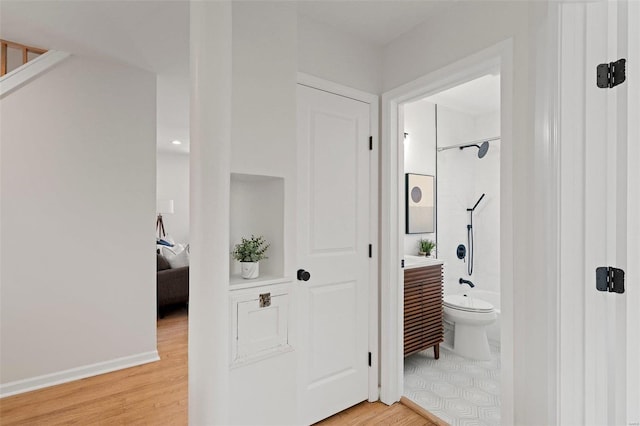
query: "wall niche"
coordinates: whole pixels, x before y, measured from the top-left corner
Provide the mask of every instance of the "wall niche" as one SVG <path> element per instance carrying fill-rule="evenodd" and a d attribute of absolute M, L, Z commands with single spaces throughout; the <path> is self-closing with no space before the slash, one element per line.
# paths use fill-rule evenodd
<path fill-rule="evenodd" d="M 280 177 L 232 173 L 230 181 L 230 253 L 243 237 L 262 236 L 271 244 L 267 252 L 268 259 L 260 261 L 260 277 L 253 280 L 243 279 L 240 275 L 240 264 L 230 256 L 230 285 L 231 289 L 245 288 L 274 283 L 283 281 L 284 277 L 284 178 Z"/>

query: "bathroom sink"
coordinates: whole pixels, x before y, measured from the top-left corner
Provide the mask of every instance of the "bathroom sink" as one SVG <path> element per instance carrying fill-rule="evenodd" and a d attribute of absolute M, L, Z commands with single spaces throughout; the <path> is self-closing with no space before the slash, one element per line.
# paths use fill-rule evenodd
<path fill-rule="evenodd" d="M 404 255 L 404 263 L 405 269 L 410 269 L 429 266 L 440 265 L 444 263 L 443 261 L 435 258 L 429 258 L 424 256 L 408 255 Z"/>

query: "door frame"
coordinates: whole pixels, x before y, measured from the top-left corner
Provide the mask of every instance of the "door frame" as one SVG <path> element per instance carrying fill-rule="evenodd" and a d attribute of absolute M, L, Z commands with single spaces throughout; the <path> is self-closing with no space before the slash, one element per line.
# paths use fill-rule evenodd
<path fill-rule="evenodd" d="M 372 256 L 369 268 L 369 296 L 368 347 L 371 354 L 371 365 L 368 372 L 368 401 L 373 402 L 379 400 L 379 354 L 378 321 L 379 281 L 378 273 L 379 255 L 378 233 L 379 201 L 379 96 L 323 79 L 306 73 L 297 72 L 297 84 L 320 90 L 362 102 L 369 105 L 370 133 L 373 139 L 373 146 L 370 158 L 370 205 L 369 209 L 370 215 L 369 232 L 371 244 L 373 244 Z"/>
<path fill-rule="evenodd" d="M 547 306 L 541 314 L 548 318 L 547 339 L 552 349 L 547 352 L 547 388 L 545 416 L 550 424 L 562 424 L 584 409 L 584 398 L 572 392 L 584 382 L 583 371 L 576 362 L 576 356 L 584 360 L 584 346 L 575 345 L 577 334 L 572 327 L 570 317 L 584 311 L 583 307 L 576 312 L 575 298 L 567 297 L 567 282 L 577 279 L 566 275 L 568 269 L 575 268 L 580 261 L 570 254 L 575 242 L 571 212 L 574 191 L 568 191 L 570 179 L 584 180 L 583 174 L 570 155 L 561 156 L 577 139 L 576 130 L 585 127 L 581 113 L 565 114 L 562 109 L 563 96 L 575 97 L 577 93 L 569 84 L 575 77 L 576 67 L 571 65 L 571 57 L 585 41 L 575 36 L 575 17 L 568 15 L 573 4 L 551 3 L 548 9 L 546 28 L 532 41 L 540 51 L 537 64 L 530 64 L 536 70 L 535 146 L 531 148 L 535 157 L 535 177 L 536 201 L 540 201 L 538 226 L 543 225 L 541 241 L 546 242 L 541 257 L 547 266 L 542 277 L 546 282 Z M 513 234 L 512 208 L 504 202 L 518 191 L 518 182 L 504 186 L 504 178 L 513 176 L 512 142 L 513 128 L 511 113 L 513 82 L 513 45 L 510 39 L 383 94 L 382 99 L 382 138 L 383 144 L 381 180 L 381 299 L 381 401 L 387 404 L 398 402 L 403 389 L 402 352 L 402 299 L 400 258 L 399 198 L 402 188 L 398 173 L 399 149 L 399 104 L 450 87 L 493 60 L 500 64 L 502 81 L 501 128 L 503 155 L 501 159 L 501 215 L 509 213 L 509 220 L 503 220 L 502 230 Z M 524 348 L 522 338 L 515 342 L 514 315 L 515 302 L 523 303 L 522 296 L 516 300 L 512 288 L 503 285 L 501 289 L 503 322 L 502 336 L 502 403 L 501 416 L 504 423 L 515 423 L 514 406 L 516 402 L 524 409 L 528 404 L 519 396 L 514 397 L 515 390 L 522 394 L 521 386 L 515 389 L 514 348 L 506 345 L 508 339 L 520 349 Z M 640 312 L 630 307 L 640 305 L 640 290 L 637 286 L 639 276 L 638 265 L 628 262 L 627 289 L 627 338 L 636 332 L 635 340 L 626 348 L 629 379 L 640 383 L 640 367 L 629 360 L 639 359 L 640 347 L 637 336 Z M 629 117 L 640 115 L 640 68 L 628 66 L 629 94 L 628 98 Z M 501 272 L 503 279 L 513 281 L 513 263 L 529 261 L 504 252 L 513 248 L 513 241 L 501 237 Z M 628 152 L 629 182 L 637 180 L 640 173 L 634 165 L 640 161 L 640 147 L 630 143 Z M 630 421 L 637 421 L 640 408 L 628 403 L 638 399 L 640 389 L 627 385 L 627 415 Z M 640 29 L 629 25 L 629 58 L 640 49 Z M 639 218 L 640 202 L 637 195 L 627 204 L 627 218 Z M 628 120 L 628 139 L 636 141 L 640 136 L 640 124 L 635 120 Z M 640 18 L 640 4 L 628 1 L 629 23 Z M 640 243 L 630 238 L 627 245 L 629 260 L 640 253 Z M 627 231 L 637 233 L 640 226 L 637 219 Z M 567 36 L 574 48 L 562 49 Z M 524 374 L 520 371 L 516 378 L 520 384 Z M 584 235 L 585 229 L 578 229 L 579 235 Z M 528 416 L 524 411 L 518 417 Z"/>
<path fill-rule="evenodd" d="M 502 393 L 505 397 L 502 403 L 502 419 L 513 419 L 513 398 L 509 398 L 514 389 L 513 370 L 514 364 L 513 341 L 513 293 L 511 287 L 513 280 L 513 243 L 507 236 L 512 235 L 512 208 L 510 202 L 513 188 L 510 182 L 512 178 L 512 160 L 511 156 L 513 89 L 513 41 L 509 39 L 495 45 L 383 94 L 382 99 L 382 145 L 381 244 L 381 401 L 389 405 L 400 400 L 403 393 L 403 290 L 401 285 L 404 271 L 401 267 L 403 231 L 402 227 L 403 155 L 400 135 L 401 131 L 402 104 L 442 91 L 499 69 L 501 77 L 501 134 L 503 154 L 501 160 L 501 219 L 501 303 L 503 322 L 509 325 L 501 330 Z"/>

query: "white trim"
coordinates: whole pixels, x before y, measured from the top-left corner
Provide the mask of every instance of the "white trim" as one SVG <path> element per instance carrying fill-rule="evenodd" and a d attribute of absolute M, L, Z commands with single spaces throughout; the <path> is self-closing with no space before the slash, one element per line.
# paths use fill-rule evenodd
<path fill-rule="evenodd" d="M 378 315 L 379 287 L 379 279 L 378 272 L 380 245 L 378 233 L 379 217 L 379 157 L 380 153 L 379 132 L 379 96 L 348 87 L 307 74 L 298 72 L 298 84 L 346 97 L 369 104 L 370 108 L 370 134 L 373 139 L 373 149 L 371 153 L 370 182 L 370 240 L 373 245 L 373 252 L 370 264 L 369 313 L 369 350 L 372 355 L 371 366 L 369 370 L 369 401 L 373 402 L 378 400 L 380 396 L 379 389 L 379 360 L 380 356 Z"/>
<path fill-rule="evenodd" d="M 557 334 L 555 343 L 558 349 L 558 374 L 556 383 L 558 394 L 556 424 L 571 422 L 585 425 L 585 331 L 584 327 L 585 309 L 584 266 L 585 192 L 579 188 L 584 186 L 585 132 L 584 123 L 586 99 L 583 67 L 585 63 L 585 4 L 573 3 L 559 6 L 559 57 L 557 78 L 560 86 L 559 101 L 559 135 L 562 141 L 559 152 L 559 171 L 558 234 L 561 249 L 558 254 L 558 261 L 561 265 L 559 281 L 563 283 L 557 290 Z"/>
<path fill-rule="evenodd" d="M 501 271 L 503 288 L 513 284 L 513 241 L 507 237 L 512 235 L 512 157 L 510 145 L 512 140 L 513 72 L 512 60 L 513 41 L 509 39 L 383 94 L 382 101 L 382 181 L 381 265 L 381 401 L 387 404 L 399 401 L 403 391 L 403 338 L 402 287 L 403 271 L 400 266 L 403 233 L 401 229 L 402 183 L 402 157 L 399 150 L 399 126 L 403 103 L 422 98 L 499 69 L 501 73 L 501 133 L 504 149 L 501 164 Z M 514 388 L 513 369 L 513 292 L 509 287 L 509 291 L 502 291 L 502 310 L 509 327 L 503 327 L 501 339 L 503 343 L 501 356 L 503 369 L 502 380 L 502 423 L 511 425 L 514 421 L 513 392 Z"/>
<path fill-rule="evenodd" d="M 379 96 L 326 80 L 320 78 L 306 73 L 298 72 L 297 75 L 297 83 L 302 85 L 332 93 L 370 104 L 378 105 Z M 377 123 L 378 117 L 377 110 L 376 108 L 375 120 Z M 377 133 L 377 128 L 376 126 L 375 131 L 374 138 Z M 372 114 L 372 119 L 374 118 Z"/>
<path fill-rule="evenodd" d="M 60 51 L 50 50 L 0 78 L 0 99 L 33 79 L 47 70 L 70 56 L 69 53 Z"/>
<path fill-rule="evenodd" d="M 370 152 L 371 157 L 370 178 L 370 238 L 373 245 L 372 256 L 370 263 L 370 280 L 369 337 L 369 347 L 372 354 L 371 365 L 369 369 L 369 402 L 378 401 L 380 396 L 379 385 L 379 360 L 380 356 L 379 335 L 379 302 L 380 298 L 379 261 L 380 256 L 379 227 L 379 211 L 380 207 L 379 186 L 379 163 L 380 156 L 379 127 L 379 97 L 371 94 L 370 111 L 370 130 L 373 141 L 373 148 Z"/>
<path fill-rule="evenodd" d="M 103 374 L 152 362 L 161 360 L 157 351 L 151 351 L 134 355 L 118 358 L 111 360 L 83 366 L 48 374 L 11 382 L 0 385 L 0 398 L 6 397 L 43 388 Z"/>
<path fill-rule="evenodd" d="M 542 250 L 545 254 L 544 260 L 546 275 L 543 279 L 546 283 L 546 293 L 551 296 L 547 300 L 546 316 L 548 320 L 547 339 L 555 350 L 547 351 L 548 378 L 547 405 L 547 418 L 549 424 L 560 424 L 560 411 L 561 405 L 559 371 L 560 367 L 560 352 L 561 348 L 560 333 L 561 245 L 561 148 L 560 144 L 561 120 L 561 94 L 562 82 L 560 78 L 560 71 L 562 60 L 560 32 L 561 32 L 561 5 L 551 3 L 548 8 L 547 30 L 542 32 L 547 38 L 545 42 L 546 53 L 545 60 L 539 62 L 537 70 L 538 79 L 543 101 L 536 103 L 536 116 L 544 117 L 535 128 L 536 139 L 541 142 L 535 144 L 535 157 L 539 159 L 538 166 L 541 185 L 545 190 L 539 202 L 541 216 L 545 224 Z M 542 41 L 538 40 L 538 48 Z"/>

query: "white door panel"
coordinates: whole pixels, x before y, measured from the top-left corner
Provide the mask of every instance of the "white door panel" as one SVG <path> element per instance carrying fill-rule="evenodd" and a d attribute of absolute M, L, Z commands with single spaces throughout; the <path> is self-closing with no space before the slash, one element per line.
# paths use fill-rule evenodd
<path fill-rule="evenodd" d="M 640 60 L 639 40 L 640 8 L 638 2 L 616 1 L 562 3 L 561 115 L 562 213 L 562 261 L 560 341 L 559 424 L 616 425 L 640 424 L 640 372 L 638 368 L 640 347 L 640 325 L 637 314 L 640 303 L 638 272 L 640 261 L 638 250 L 640 216 L 638 208 L 639 197 L 637 172 L 640 161 L 638 148 L 640 83 L 637 65 Z M 614 62 L 622 58 L 627 59 L 627 80 L 613 88 L 599 88 L 596 84 L 596 69 L 599 64 Z M 626 273 L 624 293 L 596 291 L 596 267 L 622 268 Z"/>
<path fill-rule="evenodd" d="M 298 266 L 311 274 L 309 281 L 297 281 L 296 295 L 298 303 L 300 418 L 303 423 L 313 423 L 368 398 L 368 356 L 369 216 L 369 105 L 362 102 L 299 85 L 298 100 Z"/>
<path fill-rule="evenodd" d="M 309 323 L 311 334 L 315 337 L 308 341 L 310 348 L 309 381 L 308 386 L 312 388 L 334 378 L 357 373 L 353 366 L 358 364 L 358 338 L 357 321 L 356 314 L 357 310 L 356 287 L 356 282 L 347 282 L 345 283 L 332 283 L 320 286 L 316 286 L 309 289 L 309 298 L 310 316 Z M 335 347 L 325 344 L 332 341 Z M 334 326 L 340 324 L 339 329 Z M 336 352 L 336 347 L 341 349 Z M 332 306 L 331 310 L 326 308 Z"/>
<path fill-rule="evenodd" d="M 357 145 L 351 142 L 357 138 L 357 122 L 354 118 L 336 114 L 321 110 L 314 110 L 309 118 L 313 135 L 309 140 L 310 145 L 308 161 L 310 166 L 309 199 L 309 233 L 310 251 L 315 254 L 348 252 L 355 254 L 357 247 L 357 192 L 358 178 Z"/>
<path fill-rule="evenodd" d="M 628 19 L 628 2 L 595 2 L 586 5 L 586 81 L 585 196 L 585 274 L 586 278 L 585 319 L 585 420 L 587 424 L 628 424 L 629 405 L 639 405 L 640 401 L 627 401 L 627 394 L 637 394 L 638 383 L 628 382 L 628 356 L 628 345 L 638 341 L 637 329 L 628 328 L 629 286 L 638 286 L 637 282 L 626 280 L 626 293 L 598 292 L 595 288 L 595 268 L 603 266 L 610 266 L 629 271 L 631 264 L 640 260 L 627 258 L 628 238 L 639 238 L 628 233 L 637 217 L 627 217 L 627 203 L 631 200 L 634 183 L 628 182 L 627 160 L 630 143 L 638 143 L 628 139 L 628 120 L 632 119 L 628 107 L 628 92 L 631 82 L 627 81 L 613 88 L 597 88 L 595 81 L 595 72 L 597 64 L 612 62 L 622 58 L 629 59 L 627 32 L 632 21 Z M 638 65 L 629 63 L 627 67 Z"/>

